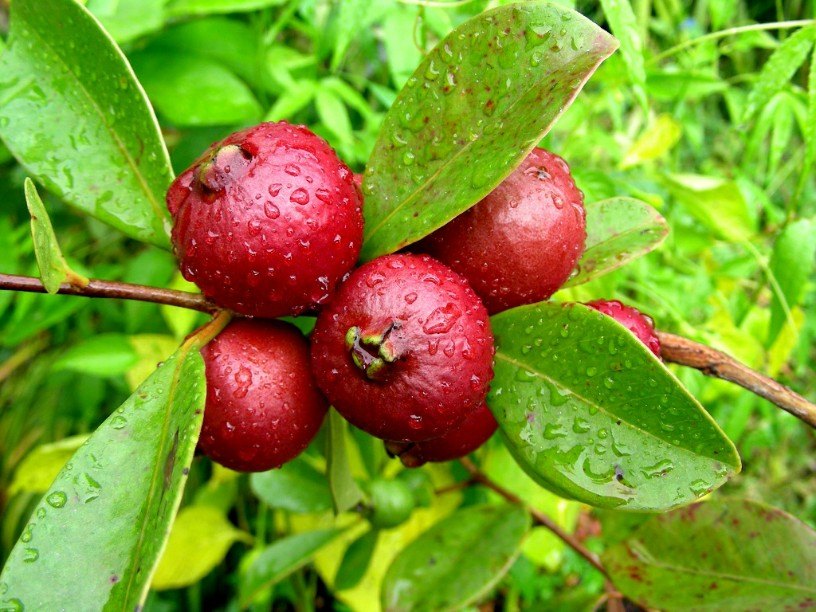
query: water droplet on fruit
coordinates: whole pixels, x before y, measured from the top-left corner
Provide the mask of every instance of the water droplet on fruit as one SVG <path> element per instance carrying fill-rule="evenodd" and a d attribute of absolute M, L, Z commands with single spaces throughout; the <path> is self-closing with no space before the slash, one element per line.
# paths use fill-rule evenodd
<path fill-rule="evenodd" d="M 330 197 L 330 193 L 327 189 L 323 188 L 319 188 L 315 191 L 315 195 L 317 198 L 325 203 L 330 203 L 331 199 Z"/>
<path fill-rule="evenodd" d="M 288 174 L 292 176 L 296 176 L 300 175 L 301 171 L 300 167 L 294 164 L 288 164 L 284 167 L 284 171 Z"/>
<path fill-rule="evenodd" d="M 409 417 L 408 424 L 410 428 L 416 430 L 421 428 L 422 424 L 422 417 L 419 415 L 410 415 Z"/>
<path fill-rule="evenodd" d="M 449 303 L 443 307 L 437 308 L 431 313 L 423 326 L 423 331 L 428 334 L 434 334 L 447 333 L 453 326 L 462 314 L 459 308 L 454 303 Z"/>
<path fill-rule="evenodd" d="M 271 219 L 277 219 L 280 215 L 280 210 L 275 204 L 270 201 L 266 201 L 264 205 L 264 212 L 267 217 Z"/>
<path fill-rule="evenodd" d="M 300 205 L 304 205 L 308 203 L 310 198 L 308 192 L 302 188 L 298 188 L 293 191 L 290 196 L 290 201 Z"/>
<path fill-rule="evenodd" d="M 417 299 L 418 295 L 414 292 L 413 292 L 406 294 L 404 297 L 405 301 L 409 304 L 413 304 Z"/>
<path fill-rule="evenodd" d="M 277 197 L 282 187 L 283 186 L 279 183 L 273 183 L 268 187 L 268 191 L 271 197 Z"/>

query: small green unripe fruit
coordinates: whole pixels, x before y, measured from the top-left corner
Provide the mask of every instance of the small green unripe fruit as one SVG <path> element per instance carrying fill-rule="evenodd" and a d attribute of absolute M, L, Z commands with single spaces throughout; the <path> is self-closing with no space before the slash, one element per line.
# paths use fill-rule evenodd
<path fill-rule="evenodd" d="M 414 508 L 415 502 L 413 493 L 409 485 L 400 480 L 375 479 L 369 483 L 369 489 L 371 512 L 368 518 L 372 525 L 379 528 L 390 528 L 398 526 L 408 520 Z"/>

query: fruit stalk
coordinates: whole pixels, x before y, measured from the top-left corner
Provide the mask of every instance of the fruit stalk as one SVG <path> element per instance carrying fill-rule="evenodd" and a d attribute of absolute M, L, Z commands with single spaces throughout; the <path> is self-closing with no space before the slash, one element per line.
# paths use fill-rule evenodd
<path fill-rule="evenodd" d="M 718 378 L 734 383 L 769 401 L 813 427 L 816 428 L 816 406 L 784 385 L 755 371 L 726 354 L 710 347 L 677 335 L 657 331 L 662 351 L 662 356 L 665 361 L 697 369 L 707 376 Z"/>
<path fill-rule="evenodd" d="M 201 294 L 114 281 L 91 279 L 87 286 L 82 287 L 65 283 L 60 286 L 57 294 L 102 298 L 126 299 L 180 307 L 207 313 L 214 313 L 219 310 L 217 306 L 210 302 Z M 18 275 L 0 274 L 0 290 L 9 290 L 39 293 L 46 293 L 45 287 L 38 278 Z"/>

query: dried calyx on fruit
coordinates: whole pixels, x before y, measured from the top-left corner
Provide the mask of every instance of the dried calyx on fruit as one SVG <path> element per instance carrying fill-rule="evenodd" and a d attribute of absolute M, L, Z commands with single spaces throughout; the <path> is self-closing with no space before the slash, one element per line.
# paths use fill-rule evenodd
<path fill-rule="evenodd" d="M 207 384 L 207 395 L 204 419 L 199 445 L 205 455 L 228 468 L 240 471 L 263 471 L 278 467 L 300 454 L 314 438 L 325 416 L 327 404 L 314 383 L 309 365 L 308 342 L 295 326 L 279 321 L 234 320 L 201 351 L 204 360 Z"/>
<path fill-rule="evenodd" d="M 251 316 L 272 317 L 300 313 L 326 302 L 341 278 L 355 265 L 361 247 L 363 222 L 359 189 L 353 183 L 351 171 L 327 143 L 304 127 L 282 123 L 265 123 L 234 133 L 215 145 L 172 183 L 167 195 L 167 206 L 174 219 L 172 239 L 184 278 L 197 284 L 205 295 L 220 306 Z"/>
<path fill-rule="evenodd" d="M 399 457 L 404 466 L 411 468 L 419 467 L 427 462 L 443 462 L 463 457 L 479 448 L 491 437 L 498 427 L 497 423 L 486 403 L 482 403 L 477 410 L 470 415 L 461 423 L 437 438 L 414 443 L 398 442 L 386 442 L 385 446 L 389 454 Z"/>
<path fill-rule="evenodd" d="M 436 437 L 462 421 L 484 401 L 492 375 L 493 339 L 486 310 L 465 280 L 445 266 L 426 256 L 402 254 L 382 257 L 366 264 L 353 272 L 319 316 L 312 337 L 312 366 L 318 384 L 335 408 L 354 425 L 378 438 L 401 441 L 419 441 Z"/>
<path fill-rule="evenodd" d="M 585 304 L 611 317 L 630 331 L 648 348 L 659 358 L 661 357 L 660 341 L 656 333 L 653 319 L 633 307 L 625 305 L 616 300 L 596 300 Z"/>
<path fill-rule="evenodd" d="M 586 236 L 583 194 L 575 185 L 566 162 L 558 156 L 537 147 L 508 178 L 480 202 L 414 246 L 411 250 L 430 254 L 466 278 L 492 314 L 517 306 L 546 300 L 568 279 L 584 249 Z"/>

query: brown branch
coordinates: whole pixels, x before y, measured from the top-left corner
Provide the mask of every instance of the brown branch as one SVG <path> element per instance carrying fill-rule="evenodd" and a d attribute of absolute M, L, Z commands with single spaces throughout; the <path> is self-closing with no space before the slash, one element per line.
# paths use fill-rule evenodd
<path fill-rule="evenodd" d="M 550 531 L 581 556 L 609 580 L 610 576 L 597 555 L 587 549 L 572 535 L 566 532 L 548 516 L 536 509 L 526 505 L 519 497 L 493 481 L 477 468 L 477 467 L 469 458 L 465 457 L 459 460 L 471 476 L 471 480 L 488 488 L 498 494 L 510 503 L 524 507 L 530 514 L 536 523 L 544 527 Z"/>
<path fill-rule="evenodd" d="M 108 281 L 92 279 L 86 286 L 79 286 L 66 283 L 62 284 L 57 294 L 102 298 L 126 299 L 180 307 L 207 313 L 214 313 L 220 309 L 200 294 L 113 281 Z M 46 293 L 46 289 L 38 278 L 5 274 L 0 274 L 0 290 L 9 290 L 40 293 Z"/>
<path fill-rule="evenodd" d="M 760 396 L 800 419 L 816 429 L 816 406 L 784 385 L 751 369 L 725 353 L 686 338 L 663 332 L 658 332 L 662 355 L 665 361 L 697 369 L 705 375 L 722 379 L 736 384 Z"/>

